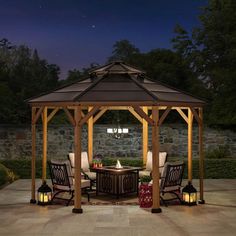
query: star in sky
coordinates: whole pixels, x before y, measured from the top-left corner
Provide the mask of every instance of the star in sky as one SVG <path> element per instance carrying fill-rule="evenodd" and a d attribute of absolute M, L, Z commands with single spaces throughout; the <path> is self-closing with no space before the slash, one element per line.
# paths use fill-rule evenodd
<path fill-rule="evenodd" d="M 32 1 L 32 0 L 13 0 L 9 1 L 1 1 L 0 14 L 0 24 L 1 34 L 0 38 L 6 38 L 15 45 L 25 44 L 33 49 L 37 49 L 40 57 L 46 59 L 49 63 L 58 64 L 62 70 L 61 77 L 65 78 L 68 70 L 87 68 L 93 62 L 101 64 L 106 63 L 108 57 L 110 57 L 113 50 L 112 46 L 118 41 L 124 39 L 128 40 L 143 52 L 158 48 L 172 48 L 171 41 L 174 35 L 173 30 L 176 24 L 182 25 L 185 29 L 190 30 L 195 26 L 199 24 L 198 19 L 201 7 L 207 5 L 207 0 L 200 0 L 196 1 L 182 0 L 177 1 L 171 0 L 129 0 L 121 0 L 117 1 L 103 0 L 84 1 L 72 0 L 68 1 L 56 0 L 47 1 L 43 0 Z"/>

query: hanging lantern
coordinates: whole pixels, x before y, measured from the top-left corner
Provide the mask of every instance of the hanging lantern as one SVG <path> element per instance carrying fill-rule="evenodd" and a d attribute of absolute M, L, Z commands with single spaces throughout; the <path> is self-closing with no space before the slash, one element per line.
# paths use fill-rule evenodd
<path fill-rule="evenodd" d="M 47 205 L 51 204 L 52 196 L 52 190 L 46 183 L 46 181 L 44 181 L 42 185 L 38 188 L 38 205 Z"/>
<path fill-rule="evenodd" d="M 197 203 L 197 191 L 193 186 L 191 182 L 189 181 L 187 185 L 183 188 L 182 192 L 183 198 L 183 204 L 190 206 L 198 204 Z"/>

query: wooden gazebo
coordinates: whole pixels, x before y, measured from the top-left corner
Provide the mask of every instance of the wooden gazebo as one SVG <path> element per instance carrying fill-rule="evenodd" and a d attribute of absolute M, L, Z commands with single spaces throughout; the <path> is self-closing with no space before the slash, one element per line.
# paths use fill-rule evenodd
<path fill-rule="evenodd" d="M 200 203 L 204 203 L 203 187 L 203 109 L 204 101 L 150 79 L 145 74 L 145 72 L 122 62 L 117 61 L 98 68 L 92 71 L 87 78 L 45 94 L 29 100 L 32 110 L 32 184 L 31 203 L 36 202 L 35 195 L 35 174 L 36 144 L 36 124 L 40 116 L 42 117 L 43 129 L 43 149 L 42 172 L 42 180 L 46 180 L 47 146 L 47 124 L 60 109 L 64 110 L 70 122 L 74 128 L 75 175 L 75 197 L 73 213 L 82 213 L 81 202 L 81 190 L 80 186 L 81 182 L 81 129 L 84 124 L 88 123 L 88 152 L 90 164 L 92 162 L 93 152 L 93 124 L 108 110 L 128 110 L 142 123 L 143 129 L 143 162 L 146 163 L 146 159 L 148 148 L 148 125 L 152 126 L 153 177 L 153 201 L 152 212 L 157 213 L 161 212 L 160 204 L 159 177 L 159 129 L 170 111 L 175 109 L 185 121 L 188 127 L 188 180 L 192 182 L 192 136 L 193 118 L 195 118 L 199 127 L 199 169 L 200 191 Z M 164 110 L 160 117 L 159 110 Z M 147 115 L 149 110 L 151 110 L 151 116 Z"/>

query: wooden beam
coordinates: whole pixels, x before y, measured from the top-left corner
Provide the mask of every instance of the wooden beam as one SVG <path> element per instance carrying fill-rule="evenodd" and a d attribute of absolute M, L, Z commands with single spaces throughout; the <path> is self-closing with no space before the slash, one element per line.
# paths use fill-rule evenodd
<path fill-rule="evenodd" d="M 44 107 L 43 114 L 43 151 L 42 168 L 42 182 L 46 181 L 46 175 L 47 159 L 47 107 Z"/>
<path fill-rule="evenodd" d="M 75 126 L 75 121 L 69 110 L 65 107 L 63 107 L 63 111 L 64 110 L 66 114 L 68 119 L 73 126 Z"/>
<path fill-rule="evenodd" d="M 151 125 L 155 124 L 154 123 L 153 119 L 152 119 L 138 106 L 133 106 L 134 110 L 144 119 Z"/>
<path fill-rule="evenodd" d="M 87 122 L 88 119 L 92 116 L 98 111 L 100 107 L 98 106 L 94 106 L 91 111 L 88 112 L 80 121 L 80 126 L 81 126 L 86 122 Z"/>
<path fill-rule="evenodd" d="M 92 164 L 93 156 L 93 126 L 94 122 L 93 120 L 93 116 L 91 116 L 88 120 L 88 153 L 89 163 Z M 89 113 L 91 111 L 93 107 L 89 107 L 88 110 Z"/>
<path fill-rule="evenodd" d="M 36 190 L 35 179 L 35 172 L 36 148 L 36 123 L 35 125 L 36 108 L 34 107 L 32 107 L 32 119 L 31 123 L 32 141 L 32 152 L 31 169 L 31 198 L 30 203 L 36 203 L 36 199 L 35 194 Z"/>
<path fill-rule="evenodd" d="M 96 123 L 99 118 L 109 109 L 105 108 L 102 108 L 96 115 L 93 119 L 93 123 Z"/>
<path fill-rule="evenodd" d="M 141 122 L 139 123 L 143 123 L 143 117 L 142 119 L 138 113 L 137 115 L 137 112 L 132 108 L 134 107 L 128 107 L 128 109 L 133 116 Z"/>
<path fill-rule="evenodd" d="M 200 199 L 199 203 L 203 204 L 205 203 L 204 196 L 204 163 L 203 146 L 203 109 L 201 108 L 199 108 L 199 117 L 200 121 L 199 126 L 199 177 L 200 195 Z"/>
<path fill-rule="evenodd" d="M 102 108 L 107 108 L 107 110 L 128 110 L 128 106 L 107 106 Z"/>
<path fill-rule="evenodd" d="M 81 109 L 81 116 L 84 117 L 85 115 L 83 111 Z"/>
<path fill-rule="evenodd" d="M 185 121 L 188 125 L 188 118 L 185 114 L 180 108 L 176 108 L 176 109 L 181 116 Z"/>
<path fill-rule="evenodd" d="M 160 118 L 159 123 L 160 126 L 164 121 L 167 116 L 171 110 L 171 107 L 167 107 L 167 108 L 164 112 Z"/>
<path fill-rule="evenodd" d="M 192 113 L 193 113 L 195 119 L 196 119 L 199 125 L 201 122 L 199 116 L 194 108 L 190 108 Z"/>
<path fill-rule="evenodd" d="M 154 125 L 152 127 L 152 173 L 153 183 L 152 187 L 153 189 L 152 197 L 153 201 L 152 209 L 152 213 L 159 213 L 161 212 L 160 203 L 160 197 L 159 174 L 159 128 L 159 111 L 157 106 L 154 106 L 152 110 L 152 116 L 154 121 Z"/>
<path fill-rule="evenodd" d="M 191 181 L 192 183 L 192 143 L 193 135 L 192 131 L 193 127 L 193 115 L 191 110 L 189 107 L 188 112 L 188 181 Z"/>
<path fill-rule="evenodd" d="M 43 111 L 44 107 L 40 107 L 38 111 L 37 110 L 37 113 L 35 109 L 36 114 L 34 115 L 34 119 L 31 121 L 35 124 L 36 124 L 39 118 Z"/>
<path fill-rule="evenodd" d="M 143 164 L 146 165 L 147 160 L 148 144 L 148 124 L 146 120 L 142 119 L 143 128 L 142 131 L 142 135 L 143 149 L 142 147 L 143 153 Z M 147 114 L 148 114 L 148 110 L 147 107 L 143 107 L 143 111 Z"/>
<path fill-rule="evenodd" d="M 74 116 L 75 123 L 74 130 L 74 140 L 75 160 L 75 181 L 74 186 L 75 192 L 74 203 L 74 207 L 72 210 L 73 213 L 82 213 L 83 211 L 81 207 L 81 150 L 82 152 L 81 145 L 81 128 L 82 128 L 79 124 L 82 117 L 81 112 L 81 107 L 77 106 L 75 109 Z"/>
<path fill-rule="evenodd" d="M 54 109 L 47 118 L 47 122 L 51 122 L 50 121 L 55 115 L 59 110 L 58 106 L 57 108 Z"/>

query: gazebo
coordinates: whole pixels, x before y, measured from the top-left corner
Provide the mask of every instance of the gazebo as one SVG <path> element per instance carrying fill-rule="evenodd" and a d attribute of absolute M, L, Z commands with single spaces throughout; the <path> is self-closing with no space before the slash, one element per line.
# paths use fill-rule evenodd
<path fill-rule="evenodd" d="M 128 110 L 142 123 L 143 149 L 143 162 L 146 163 L 146 159 L 148 148 L 148 125 L 152 126 L 152 137 L 153 169 L 152 175 L 153 179 L 153 200 L 152 213 L 161 213 L 160 205 L 159 172 L 159 131 L 160 127 L 171 110 L 176 110 L 188 125 L 188 180 L 192 182 L 192 157 L 193 119 L 195 118 L 199 127 L 199 166 L 200 198 L 199 203 L 204 203 L 203 188 L 203 175 L 204 171 L 203 148 L 203 107 L 205 102 L 188 94 L 160 83 L 152 80 L 146 76 L 145 72 L 139 69 L 120 61 L 116 61 L 95 69 L 91 71 L 87 77 L 79 81 L 31 99 L 29 100 L 32 110 L 32 175 L 31 204 L 36 202 L 35 194 L 36 190 L 35 183 L 36 136 L 36 124 L 40 117 L 42 117 L 43 131 L 43 148 L 42 171 L 42 180 L 46 180 L 47 146 L 47 125 L 57 112 L 62 109 L 65 113 L 74 129 L 75 174 L 75 197 L 73 213 L 82 213 L 81 202 L 81 133 L 82 127 L 86 122 L 88 126 L 88 154 L 90 163 L 92 162 L 93 154 L 93 127 L 95 122 L 108 110 Z M 147 112 L 151 110 L 151 115 Z M 160 115 L 160 109 L 162 114 Z"/>

